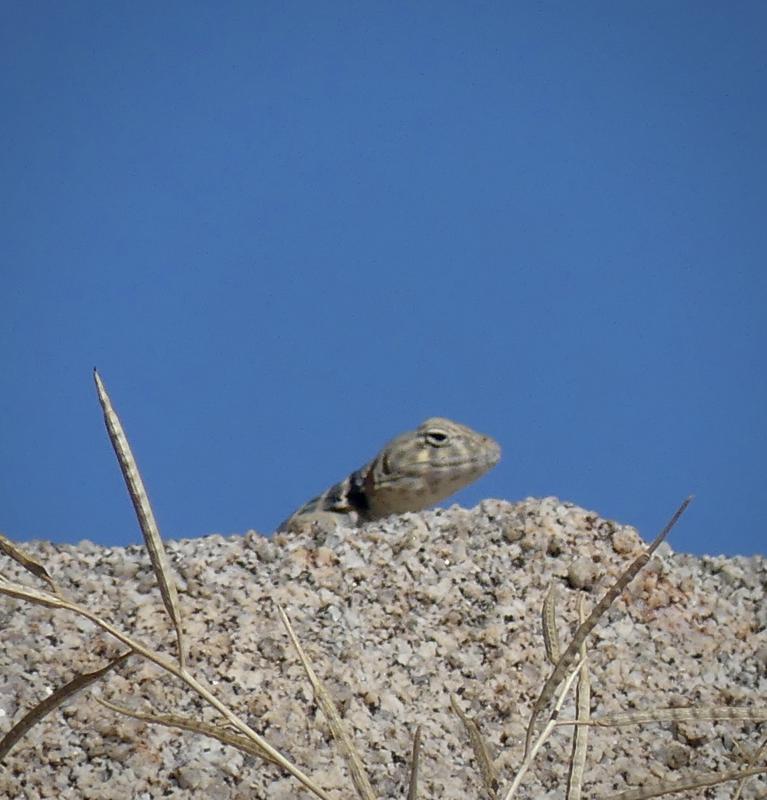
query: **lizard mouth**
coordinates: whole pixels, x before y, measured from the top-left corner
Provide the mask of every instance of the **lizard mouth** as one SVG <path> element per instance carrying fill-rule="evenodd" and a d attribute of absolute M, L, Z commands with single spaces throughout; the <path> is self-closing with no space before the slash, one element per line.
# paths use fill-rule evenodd
<path fill-rule="evenodd" d="M 488 454 L 483 458 L 479 458 L 468 460 L 454 460 L 437 463 L 433 463 L 429 465 L 429 470 L 437 472 L 441 472 L 447 470 L 460 471 L 464 470 L 469 471 L 473 469 L 486 467 L 489 468 L 496 465 L 500 459 L 500 448 L 498 451 L 493 453 Z"/>

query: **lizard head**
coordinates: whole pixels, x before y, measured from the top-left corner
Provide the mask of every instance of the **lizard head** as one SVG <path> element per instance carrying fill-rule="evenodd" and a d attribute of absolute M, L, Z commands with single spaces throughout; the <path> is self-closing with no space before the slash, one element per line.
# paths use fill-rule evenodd
<path fill-rule="evenodd" d="M 398 513 L 423 509 L 444 499 L 478 478 L 499 462 L 501 449 L 495 440 L 466 426 L 441 417 L 426 419 L 416 430 L 403 434 L 390 442 L 379 455 L 374 466 L 372 478 L 375 484 L 375 502 L 389 509 L 388 513 Z"/>

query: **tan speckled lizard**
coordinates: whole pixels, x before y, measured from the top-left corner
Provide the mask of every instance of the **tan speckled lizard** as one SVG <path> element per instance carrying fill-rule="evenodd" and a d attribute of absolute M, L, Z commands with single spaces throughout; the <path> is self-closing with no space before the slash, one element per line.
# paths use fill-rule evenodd
<path fill-rule="evenodd" d="M 373 460 L 301 507 L 278 527 L 278 531 L 296 531 L 316 521 L 323 526 L 341 524 L 352 527 L 393 514 L 422 510 L 449 496 L 478 478 L 494 466 L 500 460 L 500 447 L 492 438 L 445 418 L 434 417 L 426 420 L 416 430 L 401 434 L 386 445 Z"/>

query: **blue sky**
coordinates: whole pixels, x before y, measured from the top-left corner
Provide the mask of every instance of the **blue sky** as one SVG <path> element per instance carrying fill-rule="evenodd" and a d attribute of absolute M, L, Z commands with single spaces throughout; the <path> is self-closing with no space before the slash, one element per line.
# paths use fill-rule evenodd
<path fill-rule="evenodd" d="M 765 551 L 767 223 L 767 6 L 762 3 L 151 3 L 6 4 L 0 26 L 0 271 L 0 530 L 12 537 L 125 544 L 141 538 L 102 424 L 90 371 L 98 366 L 132 442 L 163 533 L 170 538 L 271 529 L 300 503 L 366 461 L 386 440 L 432 415 L 446 415 L 495 436 L 504 449 L 502 464 L 456 499 L 469 506 L 481 499 L 555 495 L 633 525 L 650 538 L 689 492 L 697 499 L 670 540 L 677 550 L 750 554 Z"/>

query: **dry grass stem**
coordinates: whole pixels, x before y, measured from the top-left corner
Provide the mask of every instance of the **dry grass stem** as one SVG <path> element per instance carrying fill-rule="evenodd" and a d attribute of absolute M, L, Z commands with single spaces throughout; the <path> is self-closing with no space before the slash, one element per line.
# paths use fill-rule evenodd
<path fill-rule="evenodd" d="M 553 696 L 577 655 L 582 644 L 611 605 L 646 563 L 671 530 L 693 499 L 688 496 L 677 510 L 661 532 L 646 550 L 636 558 L 611 586 L 592 611 L 587 620 L 579 626 L 567 648 L 544 685 L 534 705 L 528 726 L 525 745 L 525 754 L 529 751 L 538 717 Z"/>
<path fill-rule="evenodd" d="M 542 609 L 542 625 L 544 644 L 547 658 L 554 666 L 559 661 L 561 653 L 558 632 L 556 622 L 556 591 L 555 586 L 552 582 L 545 597 Z"/>
<path fill-rule="evenodd" d="M 232 746 L 247 754 L 255 756 L 273 764 L 278 764 L 269 754 L 253 742 L 238 734 L 233 734 L 229 729 L 194 719 L 177 715 L 165 715 L 142 712 L 109 702 L 101 698 L 96 698 L 101 705 L 117 713 L 143 721 L 168 727 L 177 728 L 210 737 L 216 739 L 224 744 Z"/>
<path fill-rule="evenodd" d="M 578 662 L 562 684 L 560 692 L 548 722 L 539 735 L 538 739 L 526 750 L 523 760 L 503 800 L 511 800 L 519 787 L 540 748 L 550 736 L 555 727 L 557 717 L 574 681 L 580 672 L 580 664 Z"/>
<path fill-rule="evenodd" d="M 407 796 L 407 800 L 417 800 L 419 766 L 421 745 L 421 726 L 419 725 L 416 729 L 413 742 L 411 760 L 410 778 Z"/>
<path fill-rule="evenodd" d="M 674 781 L 666 781 L 653 784 L 647 784 L 640 788 L 627 791 L 617 795 L 610 796 L 605 800 L 644 800 L 669 794 L 718 785 L 727 782 L 744 779 L 759 774 L 767 773 L 767 766 L 736 771 L 703 773 L 687 776 Z"/>
<path fill-rule="evenodd" d="M 759 747 L 747 760 L 746 768 L 752 768 L 756 762 L 760 760 L 767 749 L 767 738 L 765 738 Z M 732 800 L 739 800 L 749 776 L 745 776 L 738 781 Z"/>
<path fill-rule="evenodd" d="M 2 578 L 0 581 L 0 593 L 19 599 L 52 608 L 66 608 L 71 610 L 73 604 L 58 595 L 21 584 Z"/>
<path fill-rule="evenodd" d="M 30 573 L 46 582 L 51 592 L 58 593 L 58 589 L 52 578 L 43 564 L 38 561 L 27 554 L 12 541 L 0 533 L 0 551 L 11 558 Z"/>
<path fill-rule="evenodd" d="M 186 654 L 182 619 L 175 582 L 161 536 L 139 470 L 120 421 L 112 406 L 110 399 L 98 372 L 94 369 L 94 377 L 107 431 L 121 469 L 147 548 L 165 607 L 172 621 L 176 633 L 179 663 L 182 669 L 185 669 Z"/>
<path fill-rule="evenodd" d="M 132 653 L 128 651 L 107 663 L 104 667 L 92 672 L 79 674 L 66 684 L 55 691 L 48 697 L 39 703 L 20 719 L 6 734 L 0 741 L 0 762 L 27 732 L 47 715 L 55 710 L 76 694 L 93 683 L 124 662 Z"/>
<path fill-rule="evenodd" d="M 453 710 L 461 720 L 467 733 L 479 770 L 486 793 L 491 800 L 496 800 L 498 787 L 498 777 L 497 770 L 490 756 L 484 739 L 475 720 L 468 717 L 459 706 L 457 696 L 450 694 L 450 703 Z"/>
<path fill-rule="evenodd" d="M 364 766 L 351 738 L 344 729 L 340 715 L 331 697 L 316 675 L 298 639 L 287 615 L 281 606 L 277 605 L 278 612 L 285 628 L 303 666 L 312 687 L 317 702 L 328 722 L 331 732 L 347 762 L 356 791 L 362 800 L 375 800 L 375 794 L 366 773 Z"/>
<path fill-rule="evenodd" d="M 580 800 L 582 793 L 582 785 L 588 745 L 588 726 L 577 726 L 574 731 L 571 755 L 568 774 L 568 781 L 567 800 Z M 584 641 L 580 649 L 581 666 L 576 687 L 576 717 L 581 722 L 588 722 L 590 716 L 591 688 L 586 645 Z M 584 595 L 580 594 L 578 611 L 580 625 L 586 619 Z"/>
<path fill-rule="evenodd" d="M 714 706 L 699 708 L 688 707 L 660 708 L 654 710 L 630 712 L 623 714 L 592 718 L 588 721 L 576 720 L 560 720 L 557 724 L 561 726 L 570 725 L 601 727 L 615 727 L 642 724 L 666 722 L 695 721 L 712 721 L 735 720 L 762 721 L 767 720 L 767 707 L 735 706 Z"/>

